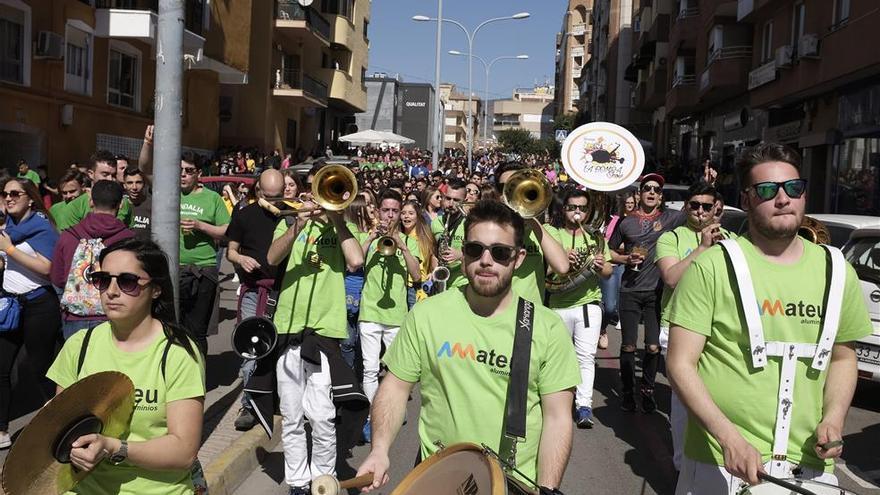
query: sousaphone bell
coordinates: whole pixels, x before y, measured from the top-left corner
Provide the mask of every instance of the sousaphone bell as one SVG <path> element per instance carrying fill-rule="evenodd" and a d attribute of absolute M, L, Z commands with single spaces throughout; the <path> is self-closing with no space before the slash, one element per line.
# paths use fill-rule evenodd
<path fill-rule="evenodd" d="M 245 359 L 258 360 L 263 358 L 270 354 L 274 349 L 278 341 L 277 330 L 273 322 L 267 318 L 260 316 L 255 316 L 243 319 L 234 329 L 232 335 L 232 348 L 239 356 Z"/>
<path fill-rule="evenodd" d="M 71 444 L 81 436 L 96 433 L 119 439 L 128 429 L 134 408 L 134 387 L 132 382 L 125 374 L 108 370 L 85 377 L 64 390 L 45 405 L 22 431 L 14 443 L 3 465 L 2 484 L 5 495 L 54 495 L 69 491 L 90 473 L 75 469 L 70 463 Z"/>
<path fill-rule="evenodd" d="M 551 186 L 544 174 L 538 170 L 529 168 L 519 170 L 512 174 L 505 184 L 502 195 L 505 203 L 522 217 L 526 219 L 537 217 L 546 210 L 552 199 Z"/>

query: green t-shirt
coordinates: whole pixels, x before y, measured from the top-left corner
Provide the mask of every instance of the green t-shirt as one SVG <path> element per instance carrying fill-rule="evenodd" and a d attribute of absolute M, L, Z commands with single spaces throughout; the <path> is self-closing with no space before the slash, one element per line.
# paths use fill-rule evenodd
<path fill-rule="evenodd" d="M 407 316 L 401 329 L 384 356 L 384 361 L 395 376 L 407 382 L 420 382 L 421 406 L 419 422 L 419 435 L 423 459 L 437 451 L 434 441 L 440 440 L 446 445 L 462 442 L 483 443 L 505 455 L 508 444 L 502 449 L 505 409 L 515 326 L 517 303 L 515 297 L 501 314 L 488 318 L 477 316 L 471 310 L 464 296 L 465 288 L 456 288 L 427 299 L 414 306 Z M 551 310 L 535 304 L 527 405 L 527 426 L 526 441 L 517 445 L 517 465 L 526 476 L 537 480 L 537 458 L 542 426 L 541 396 L 572 388 L 580 383 L 580 374 L 571 338 L 561 319 Z"/>
<path fill-rule="evenodd" d="M 668 315 L 670 323 L 708 337 L 696 369 L 712 398 L 726 417 L 736 425 L 746 440 L 760 452 L 765 463 L 771 458 L 782 359 L 770 356 L 763 371 L 752 368 L 747 328 L 722 249 L 716 245 L 698 257 L 681 278 L 672 296 Z M 766 341 L 814 343 L 818 341 L 826 285 L 826 256 L 824 248 L 803 240 L 804 252 L 800 260 L 790 265 L 773 264 L 759 253 L 745 236 L 736 241 L 741 246 L 748 264 L 760 310 Z M 833 461 L 819 459 L 815 453 L 815 430 L 822 418 L 823 394 L 827 370 L 819 373 L 809 368 L 811 360 L 798 359 L 788 451 L 788 461 L 815 469 L 833 470 Z M 836 342 L 850 342 L 870 334 L 872 330 L 855 270 L 847 264 L 841 316 Z M 696 421 L 690 417 L 685 437 L 685 454 L 690 458 L 702 462 L 724 465 L 722 450 L 716 440 Z"/>
<path fill-rule="evenodd" d="M 180 199 L 180 220 L 192 219 L 199 220 L 215 226 L 229 225 L 230 215 L 220 195 L 206 187 L 200 187 L 187 194 L 181 192 Z M 217 246 L 213 238 L 204 232 L 195 230 L 185 234 L 181 230 L 180 253 L 180 265 L 217 266 Z"/>
<path fill-rule="evenodd" d="M 600 278 L 599 275 L 590 276 L 586 281 L 574 289 L 565 292 L 550 294 L 548 307 L 556 309 L 563 309 L 576 307 L 595 302 L 601 301 L 602 295 L 599 282 Z M 565 228 L 558 229 L 545 224 L 545 230 L 558 241 L 566 252 L 573 249 L 593 249 L 597 244 L 592 236 L 587 235 L 585 239 L 581 233 L 573 234 Z M 603 253 L 606 260 L 610 260 L 610 253 L 606 242 Z"/>
<path fill-rule="evenodd" d="M 86 193 L 67 203 L 67 207 L 62 210 L 59 217 L 53 216 L 57 229 L 60 231 L 67 229 L 77 224 L 84 219 L 87 214 L 91 211 L 90 202 L 90 195 Z M 117 216 L 126 226 L 130 226 L 133 218 L 130 201 L 127 197 L 123 197 Z"/>
<path fill-rule="evenodd" d="M 376 247 L 377 242 L 373 241 L 369 247 L 365 269 L 365 276 L 360 305 L 359 321 L 365 321 L 394 326 L 400 326 L 408 310 L 407 303 L 407 282 L 408 272 L 405 260 L 400 250 L 393 256 L 384 256 L 377 252 Z M 402 236 L 405 240 L 407 246 L 413 256 L 420 260 L 422 256 L 417 241 L 410 236 Z"/>
<path fill-rule="evenodd" d="M 512 284 L 513 289 L 521 296 L 537 305 L 543 305 L 543 296 L 545 288 L 545 277 L 546 269 L 544 263 L 544 258 L 542 249 L 536 233 L 532 229 L 527 226 L 524 241 L 524 247 L 527 253 L 526 257 L 522 264 L 514 273 Z"/>
<path fill-rule="evenodd" d="M 192 357 L 180 346 L 172 345 L 167 354 L 164 379 L 161 370 L 161 362 L 167 340 L 164 334 L 160 334 L 148 348 L 137 352 L 124 352 L 114 344 L 110 323 L 103 323 L 94 329 L 90 338 L 82 368 L 78 376 L 76 369 L 86 331 L 79 331 L 66 341 L 60 353 L 47 373 L 48 378 L 63 388 L 69 387 L 82 377 L 105 371 L 118 371 L 127 375 L 133 382 L 135 389 L 135 406 L 129 430 L 122 438 L 130 442 L 148 441 L 168 434 L 166 410 L 167 403 L 185 399 L 205 397 L 205 371 L 204 364 L 195 344 L 191 343 L 197 358 Z M 108 495 L 113 494 L 148 495 L 179 495 L 194 493 L 189 470 L 150 470 L 124 462 L 117 466 L 103 462 L 73 489 L 72 493 Z"/>
<path fill-rule="evenodd" d="M 34 171 L 29 169 L 25 174 L 18 173 L 17 177 L 29 180 L 35 185 L 40 186 L 41 180 L 39 174 Z"/>
<path fill-rule="evenodd" d="M 306 222 L 293 243 L 284 274 L 274 320 L 278 333 L 299 333 L 306 327 L 315 329 L 320 336 L 347 339 L 347 317 L 344 278 L 346 266 L 338 235 L 332 223 L 311 220 Z M 276 228 L 273 239 L 278 239 L 289 229 L 286 221 L 281 220 Z"/>
<path fill-rule="evenodd" d="M 450 276 L 447 282 L 447 289 L 454 287 L 461 287 L 468 283 L 467 278 L 462 274 L 461 261 L 459 260 L 446 266 L 450 269 Z M 464 242 L 465 235 L 464 224 L 464 219 L 462 219 L 452 234 L 452 239 L 449 246 L 460 250 Z M 444 226 L 443 219 L 439 216 L 431 221 L 431 230 L 436 242 L 440 237 L 444 230 Z M 436 257 L 440 258 L 440 253 L 438 252 Z"/>
<path fill-rule="evenodd" d="M 692 253 L 699 246 L 701 237 L 700 232 L 694 231 L 686 225 L 682 225 L 671 231 L 666 232 L 660 236 L 657 242 L 655 252 L 655 263 L 664 258 L 670 257 L 680 261 L 684 259 Z M 661 301 L 661 311 L 660 326 L 669 327 L 668 318 L 668 307 L 674 290 L 664 285 Z M 725 238 L 736 238 L 737 236 L 722 227 L 721 231 Z"/>
<path fill-rule="evenodd" d="M 69 203 L 63 201 L 55 203 L 50 207 L 49 212 L 50 216 L 57 225 L 59 221 L 59 218 L 65 219 L 67 214 L 66 210 Z"/>

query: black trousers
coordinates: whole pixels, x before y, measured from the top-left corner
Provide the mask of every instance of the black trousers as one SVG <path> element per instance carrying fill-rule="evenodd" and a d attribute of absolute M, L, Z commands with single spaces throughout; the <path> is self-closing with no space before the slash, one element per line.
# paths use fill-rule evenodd
<path fill-rule="evenodd" d="M 207 356 L 208 343 L 207 342 L 208 328 L 214 307 L 218 282 L 218 267 L 200 267 L 186 266 L 181 268 L 180 277 L 180 317 L 182 323 L 190 332 L 204 356 Z"/>
<path fill-rule="evenodd" d="M 630 394 L 634 391 L 635 379 L 635 352 L 627 352 L 622 349 L 626 346 L 636 347 L 638 336 L 638 326 L 641 320 L 644 324 L 644 332 L 645 356 L 643 361 L 642 388 L 645 393 L 653 393 L 659 360 L 659 326 L 661 291 L 648 291 L 621 292 L 620 297 L 619 310 L 622 333 L 620 364 L 621 381 L 624 394 Z M 657 352 L 651 353 L 648 349 L 649 345 L 657 347 Z"/>
<path fill-rule="evenodd" d="M 53 361 L 57 342 L 59 341 L 62 323 L 59 299 L 53 290 L 48 290 L 42 295 L 32 300 L 23 302 L 19 330 L 0 332 L 0 431 L 8 431 L 10 408 L 12 397 L 11 372 L 19 352 L 23 347 L 26 352 L 20 368 L 19 377 L 23 377 L 26 372 L 40 385 L 35 392 L 40 395 L 41 404 L 49 400 L 53 395 L 54 388 L 51 383 L 45 376 Z"/>

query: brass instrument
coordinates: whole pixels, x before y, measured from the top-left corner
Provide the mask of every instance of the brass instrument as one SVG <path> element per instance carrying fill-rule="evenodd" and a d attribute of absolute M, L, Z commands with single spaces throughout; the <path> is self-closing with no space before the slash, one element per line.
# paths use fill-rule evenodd
<path fill-rule="evenodd" d="M 311 199 L 301 195 L 299 201 L 282 198 L 272 197 L 259 198 L 257 202 L 260 206 L 278 217 L 293 216 L 320 209 L 331 211 L 341 211 L 351 205 L 358 197 L 358 189 L 356 177 L 348 168 L 342 165 L 327 165 L 319 170 L 313 178 L 314 192 Z M 285 209 L 278 208 L 283 205 L 287 205 Z"/>
<path fill-rule="evenodd" d="M 605 238 L 599 230 L 609 215 L 611 207 L 611 202 L 605 193 L 588 190 L 588 210 L 582 220 L 576 217 L 586 245 L 588 235 L 592 237 L 595 245 L 591 249 L 581 248 L 575 251 L 575 258 L 571 264 L 568 272 L 564 275 L 549 273 L 545 279 L 545 289 L 550 293 L 561 293 L 570 291 L 582 285 L 596 275 L 593 269 L 593 263 L 596 256 L 602 256 L 605 249 Z"/>
<path fill-rule="evenodd" d="M 816 244 L 831 244 L 831 236 L 827 226 L 820 221 L 814 218 L 805 215 L 801 225 L 799 228 L 798 235 Z"/>
<path fill-rule="evenodd" d="M 454 212 L 448 212 L 444 218 L 444 229 L 438 239 L 438 265 L 432 273 L 432 278 L 434 282 L 431 290 L 432 294 L 440 293 L 446 290 L 446 285 L 451 275 L 450 270 L 442 258 L 442 253 L 448 250 L 451 245 L 452 236 L 455 232 L 450 232 L 450 228 L 454 222 L 453 219 L 458 220 L 463 213 L 462 207 L 458 207 Z"/>
<path fill-rule="evenodd" d="M 502 195 L 505 203 L 522 217 L 528 219 L 537 217 L 543 213 L 549 205 L 552 198 L 550 183 L 541 171 L 534 169 L 523 169 L 514 173 L 505 184 Z"/>
<path fill-rule="evenodd" d="M 391 256 L 396 254 L 397 248 L 397 243 L 395 239 L 391 236 L 386 235 L 378 238 L 376 242 L 377 242 L 377 251 L 380 255 L 385 256 Z"/>

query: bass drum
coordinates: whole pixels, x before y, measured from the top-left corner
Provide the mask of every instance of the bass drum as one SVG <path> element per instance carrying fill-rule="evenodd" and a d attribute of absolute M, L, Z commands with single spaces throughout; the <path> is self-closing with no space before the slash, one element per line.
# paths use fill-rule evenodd
<path fill-rule="evenodd" d="M 525 485 L 505 474 L 497 460 L 486 454 L 483 449 L 476 445 L 468 443 L 459 443 L 444 448 L 421 463 L 402 480 L 390 495 L 537 495 L 536 491 L 528 489 Z"/>
<path fill-rule="evenodd" d="M 814 481 L 793 479 L 785 479 L 784 481 L 791 483 L 817 495 L 859 495 L 855 493 L 832 485 Z M 766 482 L 753 486 L 744 488 L 738 492 L 738 495 L 798 495 L 788 489 L 770 482 Z"/>

